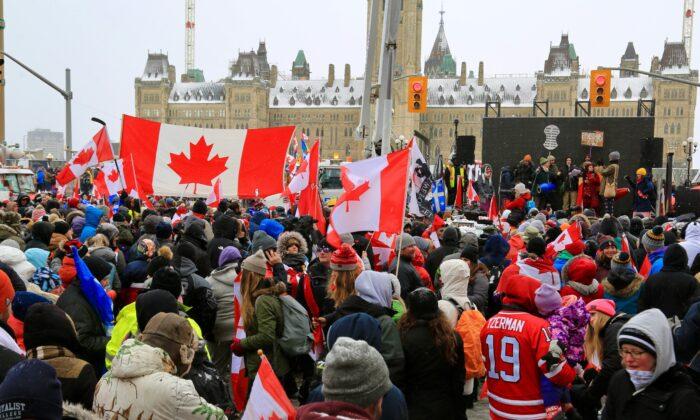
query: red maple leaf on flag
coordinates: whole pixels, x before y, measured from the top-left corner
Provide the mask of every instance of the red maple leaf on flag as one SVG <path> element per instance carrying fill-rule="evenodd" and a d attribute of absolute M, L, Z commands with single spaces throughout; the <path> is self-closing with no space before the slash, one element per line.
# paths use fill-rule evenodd
<path fill-rule="evenodd" d="M 89 149 L 84 149 L 82 150 L 74 157 L 73 164 L 83 166 L 89 163 L 95 151 L 91 148 L 87 148 Z"/>
<path fill-rule="evenodd" d="M 112 183 L 116 183 L 116 182 L 119 178 L 119 174 L 117 170 L 116 169 L 112 169 L 108 176 L 108 178 Z"/>
<path fill-rule="evenodd" d="M 194 191 L 196 193 L 197 184 L 212 186 L 212 180 L 227 170 L 226 164 L 229 157 L 219 157 L 218 154 L 210 159 L 208 159 L 214 144 L 207 144 L 203 135 L 196 144 L 190 143 L 190 156 L 189 158 L 183 153 L 178 154 L 170 153 L 170 160 L 169 167 L 180 176 L 180 180 L 179 184 L 195 184 Z"/>
<path fill-rule="evenodd" d="M 346 205 L 346 211 L 349 211 L 349 201 L 360 201 L 360 197 L 367 191 L 369 190 L 369 182 L 364 182 L 357 187 L 351 190 L 344 193 L 338 200 L 344 202 Z"/>

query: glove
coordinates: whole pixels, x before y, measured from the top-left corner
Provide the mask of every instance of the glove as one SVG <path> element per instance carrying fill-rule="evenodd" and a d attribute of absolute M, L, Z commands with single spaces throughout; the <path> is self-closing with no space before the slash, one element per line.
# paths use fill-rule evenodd
<path fill-rule="evenodd" d="M 546 363 L 548 371 L 552 371 L 554 367 L 561 363 L 564 350 L 559 343 L 558 340 L 553 340 L 550 342 L 549 351 L 541 359 Z"/>
<path fill-rule="evenodd" d="M 239 357 L 244 355 L 245 351 L 241 344 L 241 340 L 237 338 L 235 338 L 232 343 L 231 345 L 231 349 L 234 354 Z"/>

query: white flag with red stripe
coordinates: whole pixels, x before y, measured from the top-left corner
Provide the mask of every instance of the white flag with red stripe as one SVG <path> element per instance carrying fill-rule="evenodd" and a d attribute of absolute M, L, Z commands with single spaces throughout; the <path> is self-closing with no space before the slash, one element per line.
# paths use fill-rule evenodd
<path fill-rule="evenodd" d="M 251 390 L 250 397 L 241 420 L 279 419 L 281 420 L 288 419 L 293 419 L 296 414 L 295 408 L 287 396 L 283 388 L 265 355 L 261 356 L 261 362 Z"/>
<path fill-rule="evenodd" d="M 467 199 L 469 203 L 479 202 L 480 198 L 477 193 L 473 185 L 473 181 L 471 179 L 468 181 L 467 194 Z"/>
<path fill-rule="evenodd" d="M 297 210 L 299 216 L 309 215 L 318 222 L 316 224 L 318 229 L 322 234 L 326 235 L 326 220 L 323 211 L 323 207 L 320 198 L 318 186 L 318 174 L 320 159 L 320 141 L 317 140 L 313 145 L 298 169 L 297 173 L 291 181 L 288 187 L 291 193 L 299 193 L 299 200 Z"/>
<path fill-rule="evenodd" d="M 87 169 L 95 166 L 101 162 L 113 160 L 114 158 L 109 138 L 107 134 L 106 127 L 102 127 L 93 137 L 65 166 L 56 176 L 56 181 L 61 185 L 66 185 L 73 180 L 78 178 L 83 175 Z"/>
<path fill-rule="evenodd" d="M 232 353 L 231 368 L 231 388 L 233 397 L 233 401 L 237 411 L 242 412 L 246 404 L 246 399 L 248 391 L 248 379 L 246 374 L 244 358 Z M 241 280 L 242 276 L 240 272 L 234 280 L 234 337 L 240 340 L 244 339 L 246 336 L 242 314 L 242 303 Z"/>
<path fill-rule="evenodd" d="M 221 197 L 237 197 L 246 198 L 265 197 L 284 192 L 284 169 L 287 151 L 295 127 L 281 127 L 243 130 L 227 129 L 209 129 L 165 124 L 124 115 L 122 129 L 121 156 L 124 160 L 127 187 L 132 190 L 136 184 L 147 195 L 193 196 L 208 197 L 217 178 L 221 179 Z"/>
<path fill-rule="evenodd" d="M 219 178 L 214 185 L 210 194 L 206 201 L 207 206 L 217 208 L 221 200 L 221 179 Z"/>
<path fill-rule="evenodd" d="M 370 238 L 370 244 L 372 247 L 374 258 L 373 265 L 376 267 L 387 267 L 388 263 L 395 257 L 396 234 L 389 234 L 382 232 L 373 232 Z"/>
<path fill-rule="evenodd" d="M 552 242 L 547 246 L 556 252 L 560 252 L 564 250 L 566 246 L 581 239 L 581 230 L 578 222 L 574 222 L 564 231 Z"/>
<path fill-rule="evenodd" d="M 124 177 L 123 161 L 120 158 L 115 160 L 105 162 L 95 178 L 94 183 L 97 190 L 102 196 L 107 197 L 117 194 L 125 188 L 126 184 Z"/>
<path fill-rule="evenodd" d="M 330 217 L 332 226 L 337 234 L 349 233 L 361 231 L 379 231 L 391 234 L 402 232 L 406 200 L 410 149 L 405 149 L 390 154 L 350 163 L 344 163 L 341 169 L 341 177 L 345 191 L 338 199 Z"/>

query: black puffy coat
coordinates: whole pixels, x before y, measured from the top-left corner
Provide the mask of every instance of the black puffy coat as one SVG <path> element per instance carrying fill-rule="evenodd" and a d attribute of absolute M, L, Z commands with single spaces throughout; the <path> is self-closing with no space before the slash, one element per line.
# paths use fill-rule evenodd
<path fill-rule="evenodd" d="M 409 410 L 410 419 L 466 419 L 466 399 L 462 396 L 466 375 L 464 360 L 463 344 L 460 336 L 455 333 L 457 360 L 454 365 L 450 364 L 435 345 L 432 335 L 427 322 L 419 319 L 414 327 L 401 335 L 405 361 L 403 381 L 399 386 L 404 393 Z"/>
<path fill-rule="evenodd" d="M 215 220 L 212 226 L 214 237 L 208 244 L 206 248 L 206 252 L 208 256 L 210 268 L 215 269 L 219 267 L 218 260 L 221 252 L 225 247 L 232 246 L 240 248 L 240 244 L 236 240 L 236 236 L 238 232 L 238 223 L 232 218 L 223 214 Z"/>
<path fill-rule="evenodd" d="M 602 416 L 603 420 L 632 419 L 653 420 L 657 419 L 672 420 L 683 420 L 696 418 L 700 412 L 700 390 L 692 381 L 690 377 L 680 366 L 676 365 L 664 373 L 652 383 L 641 391 L 635 394 L 635 388 L 630 379 L 627 371 L 621 369 L 611 378 L 605 409 Z"/>
<path fill-rule="evenodd" d="M 31 232 L 31 240 L 28 241 L 26 245 L 25 250 L 33 248 L 38 248 L 44 250 L 49 251 L 49 248 L 48 248 L 54 228 L 52 224 L 48 222 L 41 221 L 32 225 Z"/>
<path fill-rule="evenodd" d="M 446 256 L 460 251 L 459 243 L 460 241 L 460 233 L 458 229 L 453 227 L 449 227 L 445 229 L 441 242 L 441 246 L 428 255 L 425 265 L 425 267 L 434 283 L 435 280 L 435 275 L 441 263 Z"/>

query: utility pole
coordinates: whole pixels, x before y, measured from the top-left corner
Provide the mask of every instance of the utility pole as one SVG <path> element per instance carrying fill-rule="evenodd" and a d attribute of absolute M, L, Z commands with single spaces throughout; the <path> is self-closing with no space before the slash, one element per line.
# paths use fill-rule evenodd
<path fill-rule="evenodd" d="M 382 41 L 382 53 L 380 58 L 379 71 L 379 97 L 376 108 L 376 125 L 373 140 L 374 144 L 381 140 L 382 147 L 381 148 L 382 156 L 391 152 L 391 142 L 392 112 L 393 103 L 392 96 L 392 82 L 394 62 L 396 54 L 397 42 L 396 37 L 398 29 L 400 16 L 400 0 L 386 0 L 385 5 Z"/>
<path fill-rule="evenodd" d="M 0 56 L 0 144 L 5 144 L 5 85 L 4 62 L 4 58 Z M 4 30 L 5 26 L 4 15 L 4 0 L 0 0 L 0 51 L 4 51 Z"/>
<path fill-rule="evenodd" d="M 370 157 L 374 155 L 374 147 L 372 143 L 371 128 L 371 106 L 372 84 L 372 75 L 376 45 L 374 41 L 378 34 L 379 8 L 383 5 L 383 0 L 370 0 L 369 7 L 369 18 L 367 36 L 367 51 L 364 80 L 363 99 L 361 111 L 360 123 L 356 130 L 356 139 L 365 141 L 365 157 Z"/>
<path fill-rule="evenodd" d="M 28 66 L 4 51 L 0 50 L 0 54 L 8 58 L 37 78 L 61 94 L 66 102 L 66 119 L 65 123 L 66 127 L 66 152 L 65 150 L 66 162 L 72 157 L 72 134 L 71 111 L 71 103 L 73 96 L 70 83 L 70 69 L 66 67 L 66 85 L 65 90 L 59 87 L 34 70 Z"/>

